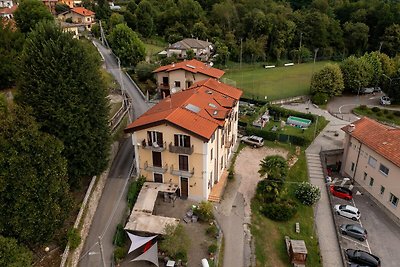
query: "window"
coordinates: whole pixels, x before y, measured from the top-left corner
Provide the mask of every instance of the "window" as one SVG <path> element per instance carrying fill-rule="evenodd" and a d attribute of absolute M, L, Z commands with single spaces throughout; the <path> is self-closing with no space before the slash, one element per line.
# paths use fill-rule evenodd
<path fill-rule="evenodd" d="M 183 171 L 187 171 L 189 170 L 188 163 L 188 156 L 184 155 L 179 155 L 179 170 Z"/>
<path fill-rule="evenodd" d="M 169 78 L 167 77 L 162 77 L 162 81 L 163 85 L 168 85 L 169 83 Z"/>
<path fill-rule="evenodd" d="M 163 136 L 161 132 L 153 131 L 149 131 L 147 132 L 148 138 L 148 144 L 151 145 L 157 145 L 161 147 L 163 147 Z"/>
<path fill-rule="evenodd" d="M 180 81 L 175 81 L 175 87 L 176 87 L 180 88 L 181 86 L 181 85 Z"/>
<path fill-rule="evenodd" d="M 389 169 L 385 166 L 382 164 L 380 164 L 380 172 L 387 176 L 389 172 Z"/>
<path fill-rule="evenodd" d="M 213 160 L 213 147 L 210 152 L 210 156 L 211 154 L 210 159 L 211 160 Z"/>
<path fill-rule="evenodd" d="M 175 134 L 174 137 L 174 144 L 175 146 L 184 147 L 190 147 L 190 136 L 178 134 Z"/>
<path fill-rule="evenodd" d="M 371 167 L 375 168 L 377 161 L 376 159 L 371 156 L 370 155 L 368 162 L 368 163 Z"/>
<path fill-rule="evenodd" d="M 353 161 L 351 164 L 351 171 L 354 172 L 355 164 Z"/>
<path fill-rule="evenodd" d="M 223 169 L 224 162 L 223 157 L 222 155 L 221 157 L 221 169 Z"/>
<path fill-rule="evenodd" d="M 158 173 L 154 173 L 154 182 L 161 183 L 163 183 L 163 175 Z"/>
<path fill-rule="evenodd" d="M 382 195 L 383 195 L 385 191 L 385 187 L 383 186 L 381 186 L 380 193 Z"/>
<path fill-rule="evenodd" d="M 365 181 L 367 177 L 367 173 L 365 171 L 364 173 L 364 179 L 363 177 L 364 181 Z"/>
<path fill-rule="evenodd" d="M 373 186 L 374 182 L 374 178 L 370 177 L 370 180 L 369 185 L 372 186 Z"/>
<path fill-rule="evenodd" d="M 390 195 L 390 199 L 389 200 L 392 204 L 393 205 L 396 207 L 397 207 L 399 200 L 400 199 L 391 193 Z"/>

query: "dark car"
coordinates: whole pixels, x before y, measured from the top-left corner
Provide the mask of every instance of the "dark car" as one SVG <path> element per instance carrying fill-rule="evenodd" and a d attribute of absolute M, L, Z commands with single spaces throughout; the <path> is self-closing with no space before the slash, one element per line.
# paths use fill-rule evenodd
<path fill-rule="evenodd" d="M 365 251 L 361 250 L 347 249 L 346 252 L 347 257 L 349 261 L 353 263 L 357 263 L 361 265 L 365 265 L 373 267 L 380 267 L 380 262 L 381 264 L 379 257 L 376 256 Z"/>
<path fill-rule="evenodd" d="M 340 226 L 341 233 L 344 235 L 347 235 L 355 238 L 361 241 L 362 241 L 366 240 L 367 236 L 367 230 L 357 224 L 344 224 Z"/>
<path fill-rule="evenodd" d="M 340 186 L 331 185 L 330 188 L 330 192 L 335 196 L 343 199 L 350 200 L 352 199 L 352 191 L 346 187 Z"/>

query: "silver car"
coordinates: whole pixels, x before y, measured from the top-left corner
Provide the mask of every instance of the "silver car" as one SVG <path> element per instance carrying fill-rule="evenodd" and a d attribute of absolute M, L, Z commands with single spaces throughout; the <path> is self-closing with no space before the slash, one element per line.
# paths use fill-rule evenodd
<path fill-rule="evenodd" d="M 262 137 L 258 137 L 258 136 L 253 135 L 251 136 L 246 136 L 242 137 L 241 142 L 249 145 L 254 147 L 254 148 L 258 147 L 262 147 L 264 145 L 264 141 Z"/>
<path fill-rule="evenodd" d="M 355 238 L 361 241 L 365 241 L 367 237 L 367 232 L 364 228 L 357 224 L 342 224 L 340 227 L 341 232 L 343 235 L 347 235 Z"/>
<path fill-rule="evenodd" d="M 390 105 L 391 103 L 391 101 L 389 97 L 387 96 L 382 96 L 380 99 L 380 104 L 383 105 Z"/>

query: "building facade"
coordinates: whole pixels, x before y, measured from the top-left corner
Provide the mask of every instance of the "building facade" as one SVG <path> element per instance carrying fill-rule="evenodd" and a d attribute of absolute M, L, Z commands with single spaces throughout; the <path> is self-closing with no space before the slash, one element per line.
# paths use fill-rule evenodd
<path fill-rule="evenodd" d="M 66 12 L 59 14 L 58 17 L 61 21 L 66 21 L 70 19 L 72 23 L 79 24 L 84 26 L 86 30 L 90 31 L 91 30 L 91 26 L 95 23 L 95 13 L 92 11 L 82 7 L 75 7 L 70 10 Z"/>
<path fill-rule="evenodd" d="M 167 56 L 170 57 L 174 55 L 179 59 L 186 59 L 189 50 L 192 50 L 194 53 L 194 57 L 202 61 L 208 61 L 211 56 L 213 51 L 213 47 L 212 43 L 207 41 L 191 38 L 187 38 L 170 45 L 167 49 Z"/>
<path fill-rule="evenodd" d="M 132 140 L 135 150 L 136 167 L 140 175 L 145 176 L 147 181 L 173 184 L 178 185 L 181 197 L 196 200 L 207 200 L 214 185 L 218 183 L 220 178 L 225 172 L 235 144 L 237 140 L 237 136 L 239 100 L 242 92 L 238 89 L 211 79 L 195 83 L 195 84 L 187 90 L 172 95 L 164 99 L 141 116 L 126 128 L 125 132 L 132 133 Z"/>
<path fill-rule="evenodd" d="M 224 71 L 214 68 L 204 63 L 197 60 L 189 60 L 162 66 L 153 71 L 155 74 L 157 82 L 158 90 L 162 98 L 181 91 L 186 89 L 190 87 L 196 82 L 211 78 L 215 79 L 219 79 L 224 73 Z"/>
<path fill-rule="evenodd" d="M 11 0 L 0 0 L 0 8 L 10 8 L 14 6 L 13 1 Z"/>
<path fill-rule="evenodd" d="M 344 151 L 341 169 L 341 174 L 348 177 L 361 186 L 363 190 L 370 194 L 378 205 L 395 220 L 400 223 L 400 202 L 399 204 L 400 193 L 400 129 L 395 129 L 379 123 L 371 119 L 365 117 L 341 129 L 346 132 L 344 143 Z"/>

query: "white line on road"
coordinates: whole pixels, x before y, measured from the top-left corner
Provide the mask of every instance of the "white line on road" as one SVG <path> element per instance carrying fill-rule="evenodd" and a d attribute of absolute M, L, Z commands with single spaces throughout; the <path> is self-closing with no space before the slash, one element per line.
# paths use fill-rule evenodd
<path fill-rule="evenodd" d="M 349 106 L 357 106 L 357 104 L 344 104 L 346 105 L 341 105 L 339 108 L 339 113 L 343 113 L 341 111 L 342 107 Z"/>
<path fill-rule="evenodd" d="M 371 253 L 370 245 L 369 244 L 368 240 L 364 240 L 366 241 L 366 245 L 368 249 L 369 253 Z M 361 218 L 358 220 L 360 224 L 360 226 L 364 228 L 361 221 Z M 355 208 L 356 207 L 357 208 L 353 197 L 352 202 Z"/>

